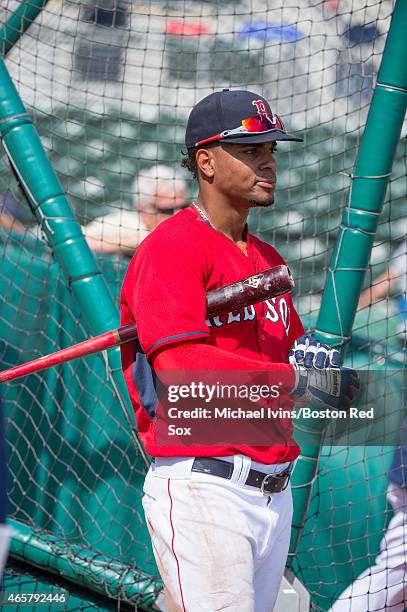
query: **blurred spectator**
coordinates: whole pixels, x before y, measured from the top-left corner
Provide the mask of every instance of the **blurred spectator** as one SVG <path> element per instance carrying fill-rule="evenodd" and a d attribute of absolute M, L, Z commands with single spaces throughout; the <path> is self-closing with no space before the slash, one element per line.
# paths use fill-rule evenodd
<path fill-rule="evenodd" d="M 348 97 L 354 104 L 358 105 L 369 100 L 373 90 L 373 83 L 375 71 L 373 48 L 375 40 L 380 36 L 380 32 L 376 25 L 360 24 L 356 24 L 351 26 L 343 32 L 343 36 L 344 48 L 339 53 L 337 64 L 337 75 L 336 92 L 338 97 Z"/>
<path fill-rule="evenodd" d="M 159 223 L 187 205 L 187 183 L 174 169 L 164 165 L 156 165 L 139 174 L 135 180 L 132 188 L 135 211 L 119 210 L 104 216 L 95 219 L 83 228 L 85 236 L 92 250 L 105 253 L 120 253 L 128 255 L 132 255 L 139 244 Z"/>
<path fill-rule="evenodd" d="M 407 291 L 407 241 L 404 241 L 398 248 L 391 257 L 389 266 L 380 276 L 376 278 L 372 286 L 363 291 L 360 297 L 358 308 L 361 309 L 370 305 L 387 296 L 390 291 L 399 285 L 405 300 Z"/>
<path fill-rule="evenodd" d="M 358 308 L 362 309 L 382 299 L 388 295 L 390 291 L 396 288 L 398 289 L 397 305 L 400 322 L 399 328 L 402 335 L 402 342 L 406 345 L 407 335 L 407 241 L 404 241 L 394 253 L 390 260 L 389 266 L 374 282 L 372 286 L 363 291 L 360 297 Z"/>
<path fill-rule="evenodd" d="M 18 216 L 18 209 L 19 203 L 9 191 L 6 192 L 0 195 L 0 228 L 13 231 L 20 232 L 24 231 L 24 226 L 17 220 Z"/>
<path fill-rule="evenodd" d="M 324 0 L 324 8 L 328 11 L 332 13 L 336 13 L 338 11 L 339 7 L 339 0 Z"/>

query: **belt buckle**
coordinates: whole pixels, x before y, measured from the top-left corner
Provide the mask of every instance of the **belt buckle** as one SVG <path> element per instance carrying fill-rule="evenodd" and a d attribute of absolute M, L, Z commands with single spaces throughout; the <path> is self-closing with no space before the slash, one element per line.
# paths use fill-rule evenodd
<path fill-rule="evenodd" d="M 260 486 L 260 490 L 262 494 L 267 495 L 271 495 L 276 492 L 280 492 L 285 490 L 289 484 L 291 473 L 286 471 L 280 473 L 274 474 L 267 474 L 264 478 Z M 265 488 L 270 481 L 282 479 L 284 478 L 287 479 L 285 484 L 283 488 L 278 491 L 266 491 Z"/>

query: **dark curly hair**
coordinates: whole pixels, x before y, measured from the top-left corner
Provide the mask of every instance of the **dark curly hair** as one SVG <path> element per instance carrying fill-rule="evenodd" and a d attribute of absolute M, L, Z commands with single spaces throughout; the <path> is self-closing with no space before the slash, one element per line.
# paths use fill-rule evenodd
<path fill-rule="evenodd" d="M 193 148 L 191 149 L 187 149 L 187 152 L 181 151 L 183 158 L 181 162 L 181 166 L 189 171 L 197 181 L 198 179 L 198 172 L 196 160 L 196 153 L 198 149 Z"/>
<path fill-rule="evenodd" d="M 181 162 L 181 166 L 191 172 L 193 176 L 196 180 L 199 180 L 198 169 L 196 161 L 196 154 L 199 149 L 204 148 L 206 149 L 220 146 L 218 142 L 211 142 L 199 147 L 187 149 L 187 152 L 182 151 L 183 158 Z"/>

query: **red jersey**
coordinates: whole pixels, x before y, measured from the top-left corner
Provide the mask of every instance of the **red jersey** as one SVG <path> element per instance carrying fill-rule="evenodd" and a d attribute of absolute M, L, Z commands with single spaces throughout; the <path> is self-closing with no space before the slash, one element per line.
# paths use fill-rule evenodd
<path fill-rule="evenodd" d="M 290 293 L 210 320 L 206 318 L 206 292 L 237 281 L 285 262 L 273 247 L 247 232 L 247 257 L 233 241 L 209 225 L 191 206 L 162 223 L 140 244 L 129 265 L 122 288 L 120 306 L 122 326 L 136 321 L 139 341 L 121 345 L 123 371 L 136 417 L 139 434 L 147 452 L 154 456 L 220 456 L 244 454 L 257 461 L 267 464 L 293 460 L 299 455 L 299 448 L 292 438 L 286 446 L 258 447 L 209 446 L 205 447 L 157 446 L 155 438 L 153 377 L 148 361 L 156 350 L 170 344 L 201 338 L 208 344 L 242 357 L 269 363 L 288 364 L 288 352 L 296 339 L 305 332 L 293 305 Z"/>

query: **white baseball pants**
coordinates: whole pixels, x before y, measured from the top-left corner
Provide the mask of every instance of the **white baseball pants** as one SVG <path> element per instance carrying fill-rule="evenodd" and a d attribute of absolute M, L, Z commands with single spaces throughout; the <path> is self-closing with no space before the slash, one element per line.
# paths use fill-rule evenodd
<path fill-rule="evenodd" d="M 394 514 L 385 533 L 380 545 L 380 553 L 377 557 L 374 565 L 367 569 L 354 580 L 340 596 L 328 612 L 374 612 L 378 611 L 395 612 L 403 612 L 407 606 L 407 490 L 393 483 L 388 487 L 387 498 L 393 508 Z"/>
<path fill-rule="evenodd" d="M 291 531 L 292 499 L 290 485 L 284 491 L 268 496 L 263 495 L 260 489 L 243 484 L 250 468 L 269 473 L 281 472 L 287 467 L 287 463 L 268 466 L 253 462 L 247 457 L 240 455 L 228 459 L 234 462 L 234 472 L 231 480 L 191 471 L 193 458 L 157 459 L 148 472 L 144 487 L 143 505 L 158 567 L 165 586 L 168 612 L 214 612 L 218 610 L 241 612 L 271 612 L 277 597 L 287 557 Z"/>

